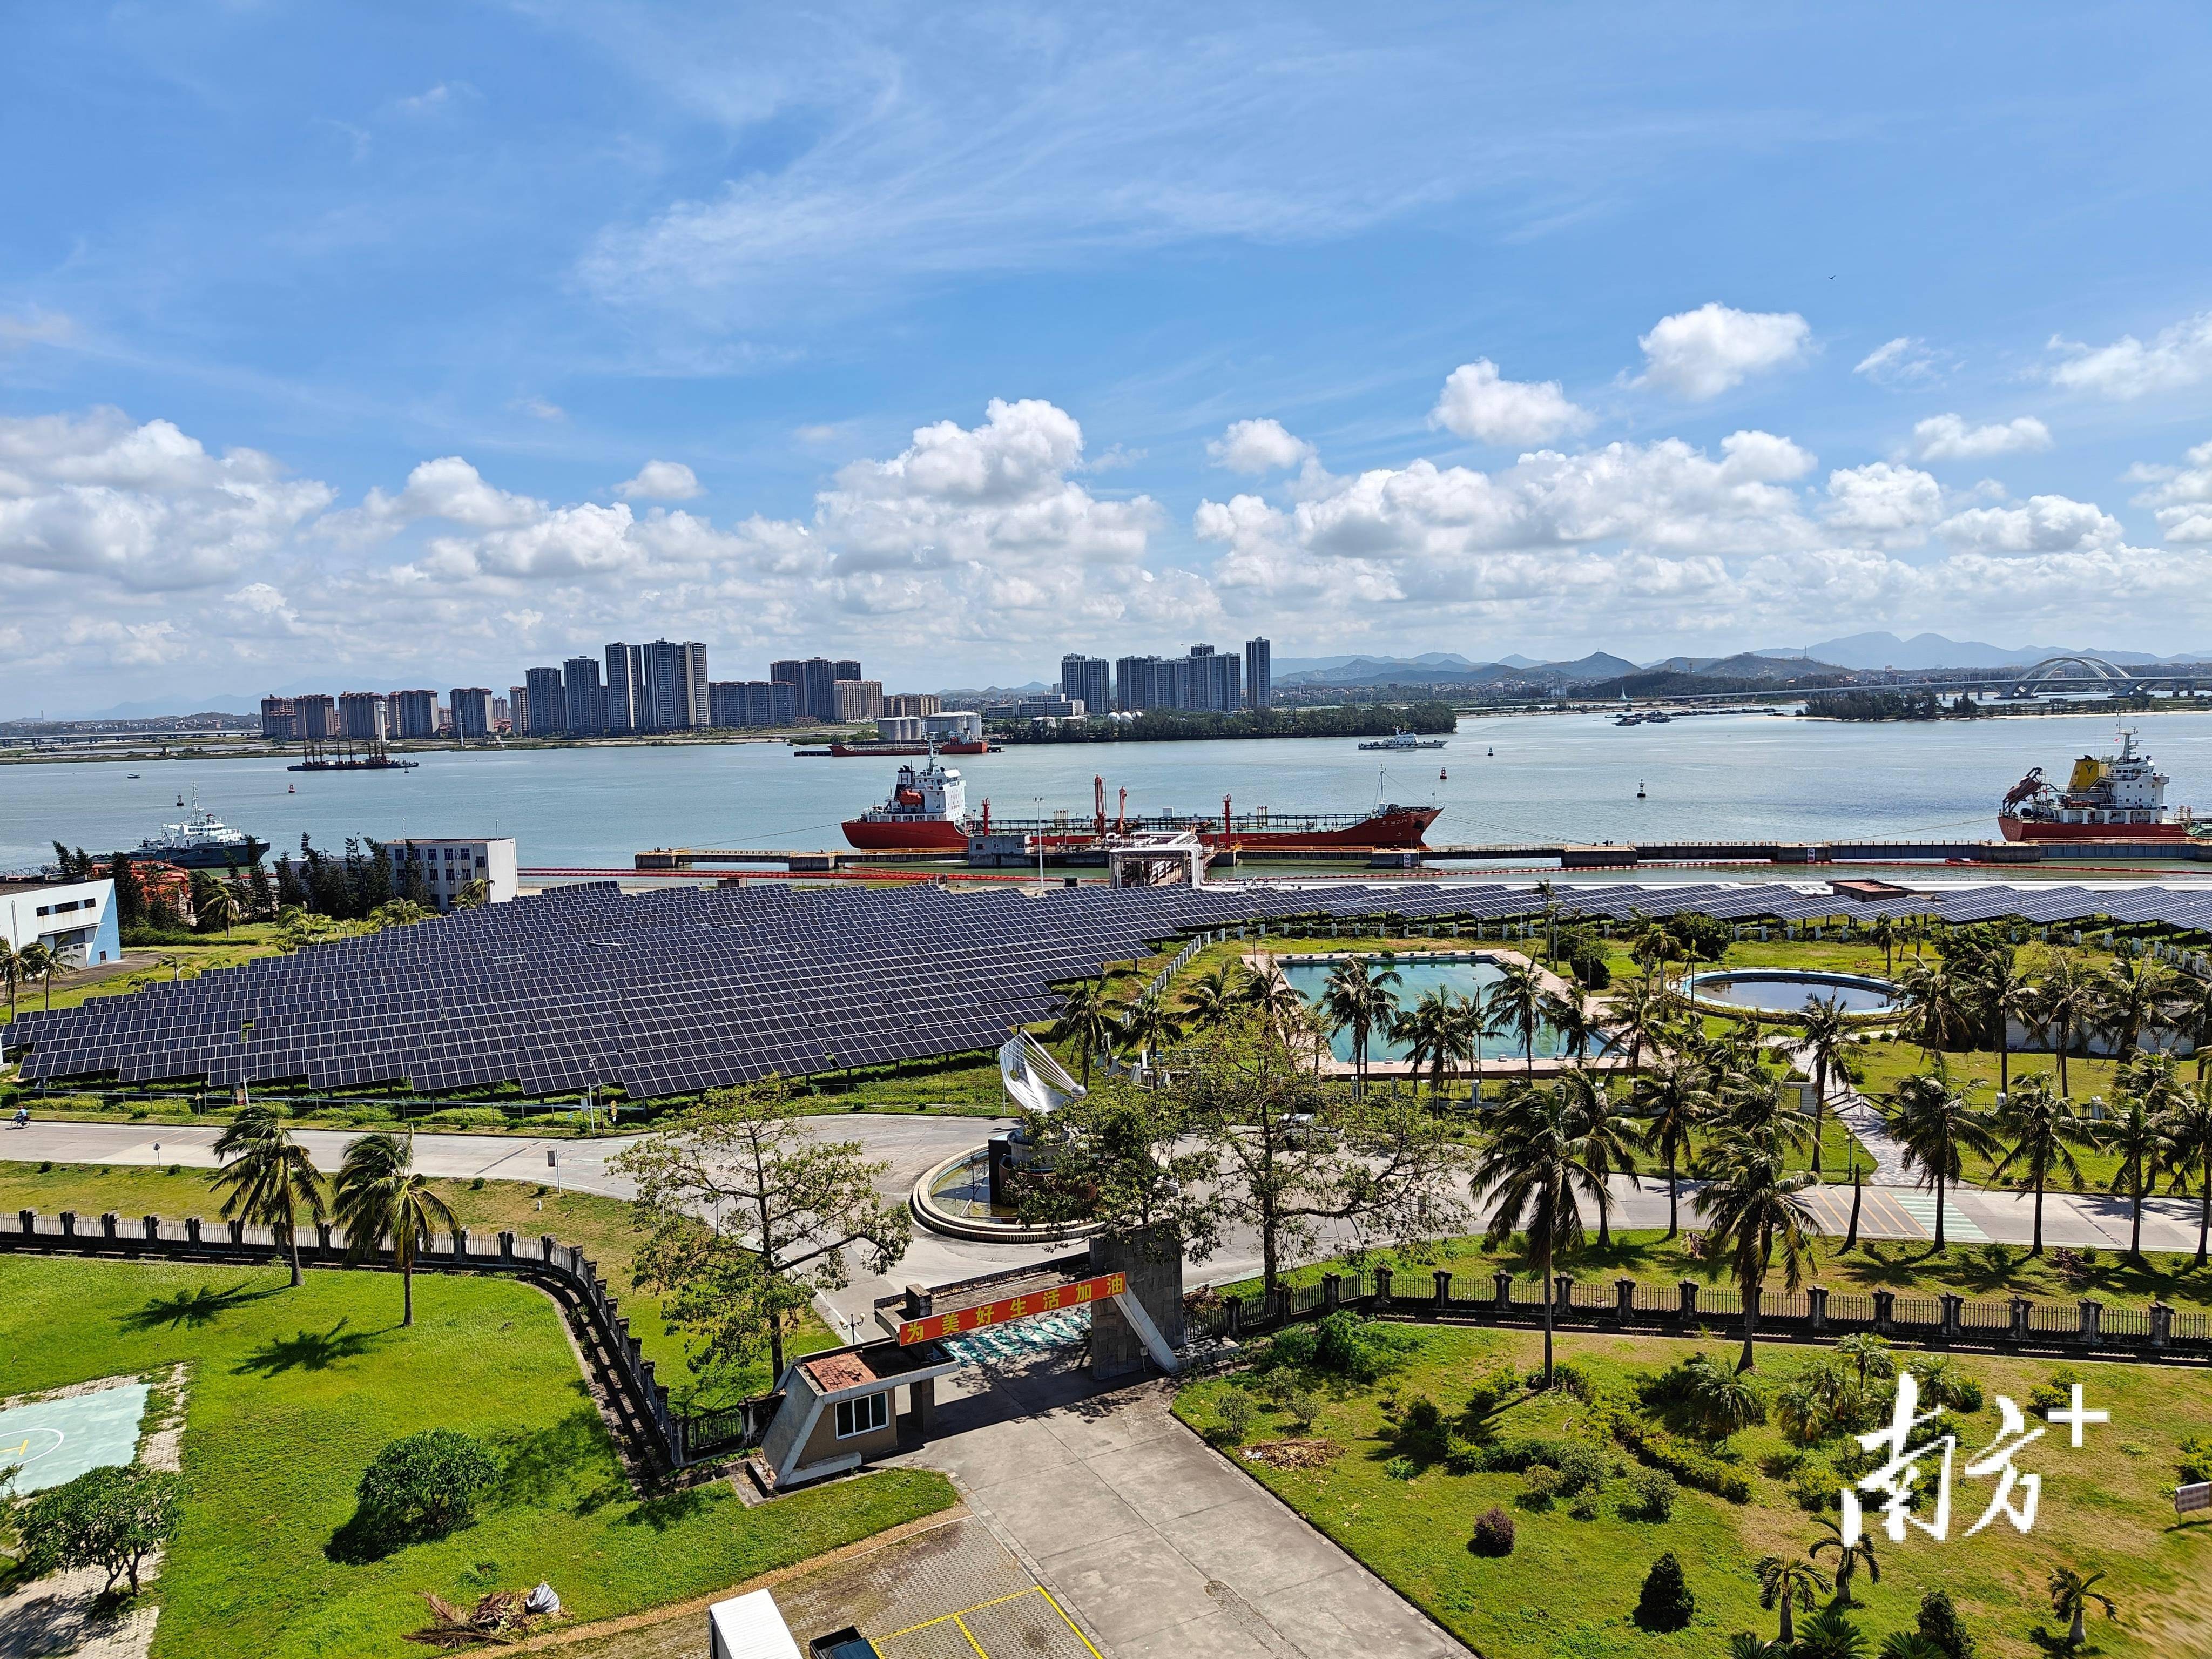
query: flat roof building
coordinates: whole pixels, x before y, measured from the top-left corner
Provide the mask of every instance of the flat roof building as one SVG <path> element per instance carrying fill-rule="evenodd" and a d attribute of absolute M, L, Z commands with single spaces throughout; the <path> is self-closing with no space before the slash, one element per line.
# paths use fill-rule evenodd
<path fill-rule="evenodd" d="M 392 866 L 392 887 L 398 895 L 444 913 L 451 911 L 473 880 L 485 881 L 489 902 L 505 902 L 520 896 L 516 842 L 514 837 L 411 839 L 383 843 Z"/>
<path fill-rule="evenodd" d="M 17 951 L 33 943 L 46 945 L 75 969 L 120 961 L 122 953 L 112 878 L 92 881 L 64 884 L 35 883 L 0 885 L 0 938 Z"/>

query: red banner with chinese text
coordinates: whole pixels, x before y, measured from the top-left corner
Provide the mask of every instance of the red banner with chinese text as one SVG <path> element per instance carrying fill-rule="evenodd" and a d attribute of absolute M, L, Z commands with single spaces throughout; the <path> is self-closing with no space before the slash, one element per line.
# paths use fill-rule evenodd
<path fill-rule="evenodd" d="M 986 1327 L 1078 1307 L 1127 1292 L 1126 1275 L 1116 1273 L 1026 1293 L 974 1307 L 901 1323 L 897 1340 L 902 1346 L 957 1335 Z"/>

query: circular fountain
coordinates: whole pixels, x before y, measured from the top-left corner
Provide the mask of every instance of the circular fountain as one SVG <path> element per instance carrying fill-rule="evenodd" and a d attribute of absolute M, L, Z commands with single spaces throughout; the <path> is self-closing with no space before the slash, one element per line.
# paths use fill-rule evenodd
<path fill-rule="evenodd" d="M 1793 1014 L 1802 1012 L 1808 1000 L 1835 999 L 1847 1013 L 1863 1016 L 1897 1013 L 1896 987 L 1888 981 L 1869 976 L 1819 970 L 1746 967 L 1715 969 L 1690 975 L 1683 981 L 1683 993 L 1693 1001 L 1758 1014 Z"/>

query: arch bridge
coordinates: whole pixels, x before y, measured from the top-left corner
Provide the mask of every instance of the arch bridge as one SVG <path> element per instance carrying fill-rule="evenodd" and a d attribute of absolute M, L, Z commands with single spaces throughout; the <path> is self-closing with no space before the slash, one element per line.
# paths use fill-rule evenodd
<path fill-rule="evenodd" d="M 2013 680 L 2016 694 L 2025 694 L 2031 687 L 2041 684 L 2087 682 L 2122 690 L 2131 690 L 2137 686 L 2139 677 L 2099 656 L 2067 653 L 2045 658 L 2024 670 Z"/>

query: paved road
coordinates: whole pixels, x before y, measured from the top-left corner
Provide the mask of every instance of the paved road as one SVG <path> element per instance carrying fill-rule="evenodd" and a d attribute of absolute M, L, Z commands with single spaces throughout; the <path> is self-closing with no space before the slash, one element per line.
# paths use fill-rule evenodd
<path fill-rule="evenodd" d="M 562 1186 L 626 1199 L 634 1186 L 607 1166 L 634 1138 L 549 1140 L 483 1135 L 422 1133 L 415 1140 L 417 1164 L 431 1175 L 465 1179 L 476 1177 L 551 1182 L 547 1152 L 557 1151 Z M 0 1128 L 0 1159 L 213 1167 L 217 1128 L 34 1121 L 26 1129 Z M 923 1170 L 985 1139 L 994 1120 L 856 1114 L 808 1120 L 818 1133 L 857 1140 L 890 1168 L 879 1186 L 886 1197 L 901 1202 Z M 894 1283 L 863 1278 L 830 1299 L 844 1318 L 866 1317 L 874 1298 L 909 1282 L 933 1285 L 1039 1260 L 1068 1247 L 991 1245 L 947 1239 L 918 1231 L 908 1255 L 893 1271 Z M 2032 1237 L 2032 1201 L 2027 1194 L 1964 1188 L 1949 1195 L 1945 1221 L 1949 1242 L 2027 1243 Z M 2128 1205 L 2111 1195 L 2053 1192 L 2045 1197 L 2046 1244 L 2124 1248 L 2129 1239 Z M 1863 1237 L 1918 1241 L 1932 1237 L 1936 1200 L 1925 1188 L 1891 1180 L 1866 1187 L 1861 1220 Z M 2143 1234 L 2147 1249 L 2194 1251 L 2199 1207 L 2192 1199 L 2158 1198 L 2146 1200 Z M 1612 1182 L 1615 1228 L 1663 1228 L 1668 1216 L 1664 1180 L 1616 1178 Z M 1224 1283 L 1252 1277 L 1260 1265 L 1255 1239 L 1233 1231 L 1212 1258 L 1191 1268 L 1191 1281 Z M 1810 1190 L 1807 1197 L 1824 1231 L 1841 1235 L 1848 1225 L 1850 1189 L 1833 1185 Z M 307 1129 L 298 1137 L 321 1169 L 335 1169 L 353 1133 Z M 1683 1224 L 1694 1229 L 1693 1183 L 1683 1183 Z"/>

